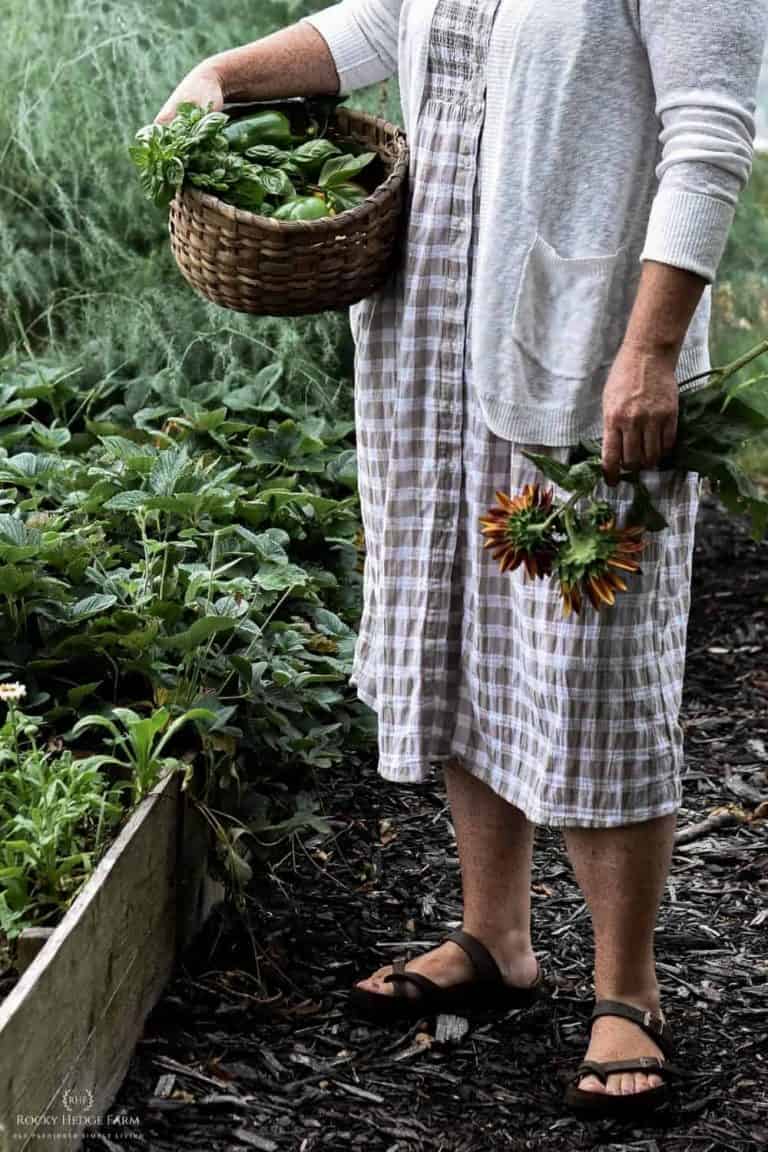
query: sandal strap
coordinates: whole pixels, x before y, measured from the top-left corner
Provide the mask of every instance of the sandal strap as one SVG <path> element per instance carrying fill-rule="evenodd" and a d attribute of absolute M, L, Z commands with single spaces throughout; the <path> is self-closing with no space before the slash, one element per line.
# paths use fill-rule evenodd
<path fill-rule="evenodd" d="M 420 973 L 409 971 L 394 971 L 383 978 L 384 982 L 394 983 L 395 995 L 407 995 L 404 985 L 409 983 L 418 988 L 424 997 L 430 997 L 442 991 L 439 985 Z"/>
<path fill-rule="evenodd" d="M 399 975 L 404 973 L 407 960 L 404 958 L 397 958 L 392 963 L 392 974 Z M 407 995 L 405 988 L 402 982 L 395 982 L 393 991 L 396 996 L 403 996 Z"/>
<path fill-rule="evenodd" d="M 476 937 L 460 928 L 444 938 L 460 946 L 470 958 L 481 980 L 496 983 L 503 983 L 503 977 L 495 960 L 490 952 L 482 942 Z"/>
<path fill-rule="evenodd" d="M 633 1005 L 613 1000 L 600 1000 L 595 1003 L 590 1019 L 590 1023 L 602 1016 L 616 1016 L 630 1020 L 643 1030 L 658 1046 L 667 1058 L 671 1058 L 673 1054 L 673 1043 L 669 1025 L 661 1013 L 654 1013 L 649 1010 L 642 1010 Z"/>
<path fill-rule="evenodd" d="M 592 1060 L 586 1060 L 582 1062 L 573 1077 L 573 1081 L 577 1082 L 587 1075 L 595 1075 L 604 1085 L 609 1075 L 624 1072 L 639 1072 L 649 1075 L 659 1075 L 663 1077 L 680 1078 L 688 1078 L 690 1073 L 669 1061 L 663 1060 L 653 1057 L 640 1057 L 635 1059 L 600 1062 Z"/>

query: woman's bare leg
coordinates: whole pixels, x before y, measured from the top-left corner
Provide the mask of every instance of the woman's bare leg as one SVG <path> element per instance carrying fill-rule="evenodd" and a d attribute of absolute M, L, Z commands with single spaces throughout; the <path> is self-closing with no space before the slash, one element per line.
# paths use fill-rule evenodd
<path fill-rule="evenodd" d="M 676 818 L 672 815 L 645 822 L 608 829 L 565 828 L 566 844 L 575 874 L 591 913 L 595 940 L 595 998 L 621 1000 L 644 1009 L 659 1010 L 659 995 L 654 956 L 654 931 L 671 859 Z M 602 1061 L 662 1055 L 656 1044 L 635 1024 L 622 1018 L 602 1017 L 593 1026 L 587 1058 Z M 606 1087 L 594 1076 L 585 1077 L 579 1085 L 583 1090 L 606 1091 L 613 1094 L 638 1092 L 663 1083 L 658 1076 L 626 1073 L 610 1076 Z"/>
<path fill-rule="evenodd" d="M 481 940 L 492 953 L 508 983 L 523 986 L 531 984 L 537 975 L 538 964 L 532 949 L 530 930 L 530 877 L 534 828 L 521 811 L 502 799 L 485 784 L 469 774 L 456 761 L 445 765 L 445 780 L 457 839 L 462 876 L 464 907 L 463 928 Z M 407 963 L 408 970 L 420 972 L 442 986 L 472 978 L 474 971 L 470 960 L 458 945 L 447 942 Z M 360 987 L 379 993 L 393 994 L 393 986 L 381 979 L 392 970 L 389 964 L 361 983 Z M 407 993 L 419 994 L 405 985 Z"/>

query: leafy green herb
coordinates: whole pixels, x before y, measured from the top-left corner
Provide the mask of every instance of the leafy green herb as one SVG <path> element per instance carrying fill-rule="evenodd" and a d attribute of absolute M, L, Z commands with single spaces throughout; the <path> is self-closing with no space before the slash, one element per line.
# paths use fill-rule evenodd
<path fill-rule="evenodd" d="M 319 186 L 327 192 L 327 214 L 334 214 L 357 205 L 367 196 L 367 190 L 352 180 L 375 158 L 375 153 L 345 154 L 339 146 L 324 137 L 306 141 L 291 134 L 289 121 L 283 113 L 266 111 L 246 119 L 231 121 L 229 115 L 183 102 L 169 125 L 150 125 L 139 130 L 128 152 L 137 168 L 145 196 L 159 207 L 166 207 L 185 181 L 238 207 L 266 216 L 278 215 L 283 204 L 313 195 Z M 293 148 L 292 141 L 302 141 Z"/>

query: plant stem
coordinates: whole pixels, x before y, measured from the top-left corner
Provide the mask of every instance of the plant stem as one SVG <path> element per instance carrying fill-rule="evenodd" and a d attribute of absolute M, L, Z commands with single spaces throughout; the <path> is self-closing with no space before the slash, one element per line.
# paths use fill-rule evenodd
<path fill-rule="evenodd" d="M 583 493 L 579 492 L 572 495 L 564 505 L 555 508 L 552 514 L 541 524 L 540 529 L 542 533 L 553 523 L 563 516 L 567 516 L 578 501 L 582 497 Z"/>
<path fill-rule="evenodd" d="M 699 373 L 680 382 L 679 387 L 681 388 L 688 384 L 710 376 L 716 375 L 720 378 L 721 382 L 731 377 L 757 358 L 768 353 L 768 338 L 729 364 L 721 368 L 713 368 L 705 372 Z"/>
<path fill-rule="evenodd" d="M 574 501 L 572 500 L 563 508 L 563 516 L 565 527 L 569 540 L 573 542 L 575 531 L 573 522 L 572 509 Z"/>

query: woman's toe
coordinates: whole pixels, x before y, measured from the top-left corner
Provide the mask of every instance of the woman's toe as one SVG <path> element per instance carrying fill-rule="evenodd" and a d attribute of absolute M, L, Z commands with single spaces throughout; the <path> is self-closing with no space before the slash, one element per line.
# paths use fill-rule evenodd
<path fill-rule="evenodd" d="M 660 1075 L 652 1074 L 647 1077 L 649 1089 L 657 1088 L 663 1086 L 664 1081 Z"/>
<path fill-rule="evenodd" d="M 392 993 L 392 985 L 390 981 L 385 983 L 384 977 L 387 973 L 387 969 L 382 969 L 363 980 L 358 982 L 356 986 L 364 990 L 379 994 Z"/>
<path fill-rule="evenodd" d="M 605 1085 L 594 1075 L 587 1075 L 579 1082 L 578 1086 L 581 1090 L 602 1093 L 606 1091 Z"/>

